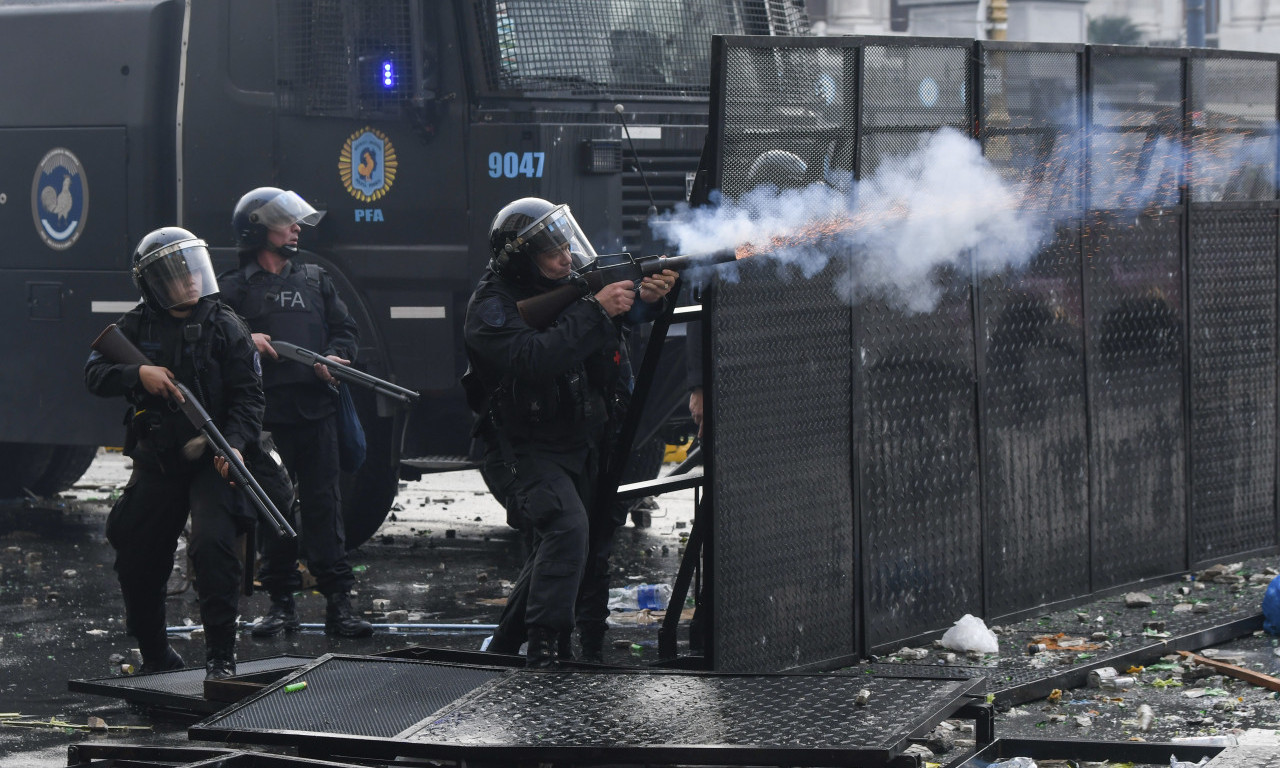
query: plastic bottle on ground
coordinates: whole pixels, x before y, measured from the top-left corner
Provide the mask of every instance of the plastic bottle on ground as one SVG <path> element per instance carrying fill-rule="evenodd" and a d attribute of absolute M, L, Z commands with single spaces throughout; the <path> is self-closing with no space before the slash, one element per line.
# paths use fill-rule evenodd
<path fill-rule="evenodd" d="M 608 607 L 612 610 L 666 610 L 673 590 L 669 584 L 640 584 L 619 588 L 610 588 Z"/>

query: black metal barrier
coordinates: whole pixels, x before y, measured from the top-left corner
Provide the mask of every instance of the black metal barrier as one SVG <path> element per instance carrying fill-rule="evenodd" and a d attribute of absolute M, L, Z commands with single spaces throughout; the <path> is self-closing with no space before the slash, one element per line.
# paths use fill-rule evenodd
<path fill-rule="evenodd" d="M 1236 557 L 1276 552 L 1280 539 L 1276 502 L 1277 313 L 1280 205 L 1276 193 L 1279 56 L 1216 51 L 976 42 L 952 39 L 716 37 L 713 48 L 711 184 L 734 204 L 765 184 L 784 203 L 789 192 L 845 195 L 850 213 L 786 258 L 749 258 L 707 287 L 704 339 L 707 394 L 706 572 L 713 606 L 711 665 L 722 672 L 780 670 L 875 652 L 940 633 L 966 612 L 999 623 Z M 977 139 L 987 165 L 1016 196 L 1018 211 L 1044 223 L 1027 255 L 1013 267 L 984 259 L 981 237 L 915 276 L 890 275 L 883 243 L 842 236 L 870 223 L 856 212 L 865 190 L 943 128 Z"/>

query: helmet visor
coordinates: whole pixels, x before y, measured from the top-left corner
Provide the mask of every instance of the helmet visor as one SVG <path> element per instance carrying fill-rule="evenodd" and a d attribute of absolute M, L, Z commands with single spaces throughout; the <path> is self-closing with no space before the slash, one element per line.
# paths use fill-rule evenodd
<path fill-rule="evenodd" d="M 250 213 L 250 221 L 264 226 L 269 229 L 285 229 L 297 223 L 313 226 L 324 216 L 324 212 L 318 211 L 293 191 L 283 191 L 265 203 L 256 210 Z"/>
<path fill-rule="evenodd" d="M 218 292 L 218 287 L 210 256 L 205 241 L 197 239 L 178 241 L 150 253 L 137 265 L 143 281 L 162 308 L 167 310 L 192 305 L 201 298 Z"/>
<path fill-rule="evenodd" d="M 596 259 L 597 255 L 588 239 L 584 235 L 569 209 L 567 205 L 560 205 L 531 225 L 519 238 L 525 242 L 524 251 L 532 258 L 551 251 L 568 248 L 573 260 L 573 269 L 578 270 L 588 265 Z"/>

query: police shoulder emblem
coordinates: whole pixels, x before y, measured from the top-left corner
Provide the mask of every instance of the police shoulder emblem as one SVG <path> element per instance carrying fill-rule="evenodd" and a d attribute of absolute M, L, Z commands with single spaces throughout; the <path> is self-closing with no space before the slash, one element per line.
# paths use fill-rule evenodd
<path fill-rule="evenodd" d="M 389 191 L 395 179 L 398 162 L 392 142 L 380 131 L 367 126 L 352 134 L 346 141 L 340 153 L 339 170 L 345 189 L 359 201 L 368 202 L 379 199 Z"/>
<path fill-rule="evenodd" d="M 54 250 L 64 250 L 71 247 L 83 231 L 89 204 L 89 189 L 82 164 L 72 152 L 64 148 L 54 148 L 43 157 L 34 174 L 31 196 L 32 214 L 37 231 L 45 244 Z"/>

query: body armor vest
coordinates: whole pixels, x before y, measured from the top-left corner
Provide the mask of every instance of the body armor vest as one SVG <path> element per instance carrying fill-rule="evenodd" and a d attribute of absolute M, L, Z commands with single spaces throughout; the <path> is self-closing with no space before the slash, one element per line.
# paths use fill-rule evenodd
<path fill-rule="evenodd" d="M 273 339 L 289 342 L 321 354 L 328 344 L 323 301 L 317 267 L 315 281 L 308 274 L 307 265 L 295 265 L 288 277 L 265 272 L 257 273 L 253 281 L 246 281 L 243 287 L 244 300 L 239 302 L 242 315 L 252 331 L 269 335 Z M 314 384 L 317 380 L 310 366 L 282 361 L 263 366 L 263 389 L 290 384 Z"/>

